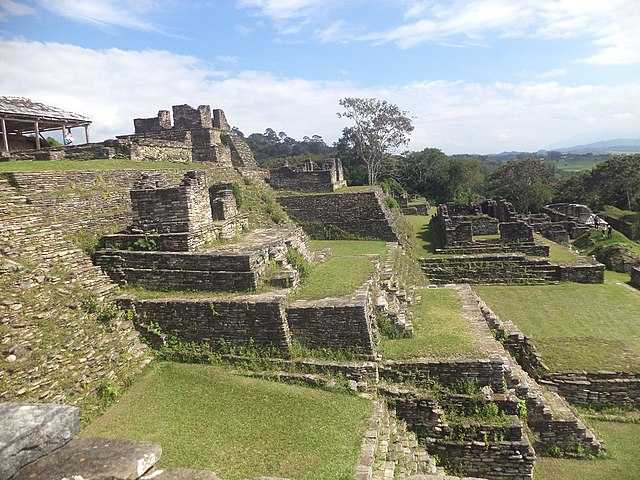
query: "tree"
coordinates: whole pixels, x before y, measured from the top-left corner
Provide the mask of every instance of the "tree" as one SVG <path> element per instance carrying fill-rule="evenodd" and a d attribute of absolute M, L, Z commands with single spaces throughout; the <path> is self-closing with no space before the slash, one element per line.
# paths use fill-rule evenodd
<path fill-rule="evenodd" d="M 552 182 L 554 177 L 552 168 L 541 159 L 529 158 L 530 159 L 508 161 L 489 177 L 489 194 L 495 198 L 505 198 L 512 202 L 517 211 L 524 212 L 537 211 L 551 200 L 553 193 Z"/>
<path fill-rule="evenodd" d="M 397 105 L 391 104 L 386 101 L 373 98 L 358 98 L 348 97 L 340 100 L 339 105 L 344 108 L 344 112 L 338 114 L 338 118 L 346 118 L 354 122 L 354 126 L 348 127 L 350 137 L 353 141 L 357 155 L 366 166 L 369 186 L 377 182 L 385 156 L 392 150 L 408 143 L 409 137 L 414 128 L 407 112 L 401 110 Z"/>
<path fill-rule="evenodd" d="M 634 207 L 640 208 L 640 155 L 625 155 L 623 156 L 614 156 L 606 162 L 598 165 L 592 170 L 590 175 L 586 182 L 586 190 L 598 192 L 598 206 L 607 205 L 613 205 L 633 211 Z"/>

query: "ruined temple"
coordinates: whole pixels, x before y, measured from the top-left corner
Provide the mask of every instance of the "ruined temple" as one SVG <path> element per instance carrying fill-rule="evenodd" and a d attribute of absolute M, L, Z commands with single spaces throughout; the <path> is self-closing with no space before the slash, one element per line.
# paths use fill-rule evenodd
<path fill-rule="evenodd" d="M 209 162 L 231 167 L 244 168 L 254 168 L 256 165 L 254 156 L 242 136 L 232 130 L 222 109 L 213 109 L 208 105 L 201 105 L 195 108 L 185 104 L 172 106 L 173 124 L 171 118 L 171 113 L 167 110 L 160 110 L 155 117 L 134 119 L 135 134 L 116 137 L 120 144 L 128 148 L 130 158 L 142 160 L 149 159 L 178 158 L 186 161 Z"/>
<path fill-rule="evenodd" d="M 300 167 L 292 167 L 287 164 L 278 168 L 271 170 L 269 182 L 272 187 L 276 189 L 304 191 L 311 192 L 331 192 L 347 185 L 344 175 L 342 164 L 339 159 L 330 159 L 320 164 L 309 159 Z"/>

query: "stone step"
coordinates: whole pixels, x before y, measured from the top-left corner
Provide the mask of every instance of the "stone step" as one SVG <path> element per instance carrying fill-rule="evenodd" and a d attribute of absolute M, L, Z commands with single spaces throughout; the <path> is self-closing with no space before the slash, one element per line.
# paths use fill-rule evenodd
<path fill-rule="evenodd" d="M 98 438 L 80 438 L 71 441 L 61 448 L 29 465 L 23 468 L 13 480 L 47 480 L 68 478 L 69 479 L 82 478 L 86 480 L 102 479 L 117 480 L 136 480 L 148 472 L 158 461 L 162 451 L 160 446 L 152 443 Z"/>

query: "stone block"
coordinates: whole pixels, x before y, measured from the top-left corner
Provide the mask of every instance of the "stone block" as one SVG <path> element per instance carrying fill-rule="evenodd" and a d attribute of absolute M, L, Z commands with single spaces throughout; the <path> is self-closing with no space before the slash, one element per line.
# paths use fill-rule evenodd
<path fill-rule="evenodd" d="M 158 461 L 162 451 L 160 446 L 152 443 L 96 438 L 76 438 L 58 450 L 23 468 L 13 480 L 33 480 L 72 479 L 81 478 L 85 479 L 136 480 L 150 470 Z"/>
<path fill-rule="evenodd" d="M 26 465 L 37 460 L 68 443 L 80 429 L 79 412 L 78 407 L 54 404 L 36 404 L 2 403 L 0 407 L 0 479 L 10 478 Z"/>

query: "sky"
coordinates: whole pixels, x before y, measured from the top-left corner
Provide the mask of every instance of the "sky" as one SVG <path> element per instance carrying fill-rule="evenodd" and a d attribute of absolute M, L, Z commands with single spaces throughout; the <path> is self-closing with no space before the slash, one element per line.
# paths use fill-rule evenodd
<path fill-rule="evenodd" d="M 92 141 L 133 132 L 133 117 L 153 117 L 158 110 L 184 103 L 223 108 L 230 123 L 247 134 L 271 128 L 297 138 L 319 134 L 329 143 L 337 139 L 346 123 L 337 116 L 339 99 L 348 96 L 375 97 L 392 101 L 411 114 L 415 127 L 409 148 L 438 147 L 448 153 L 494 153 L 513 150 L 532 151 L 614 138 L 640 138 L 640 0 L 195 0 L 0 0 L 0 95 L 23 96 L 92 117 Z"/>

